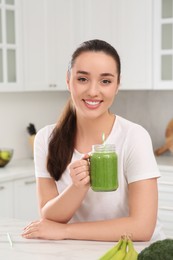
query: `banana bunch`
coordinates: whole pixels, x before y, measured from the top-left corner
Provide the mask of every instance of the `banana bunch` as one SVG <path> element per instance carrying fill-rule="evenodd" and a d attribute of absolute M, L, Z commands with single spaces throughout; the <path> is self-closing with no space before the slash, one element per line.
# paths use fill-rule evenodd
<path fill-rule="evenodd" d="M 137 260 L 138 256 L 138 254 L 133 245 L 133 244 L 132 240 L 128 237 L 127 236 L 123 236 L 114 247 L 113 247 L 102 256 L 99 260 Z"/>

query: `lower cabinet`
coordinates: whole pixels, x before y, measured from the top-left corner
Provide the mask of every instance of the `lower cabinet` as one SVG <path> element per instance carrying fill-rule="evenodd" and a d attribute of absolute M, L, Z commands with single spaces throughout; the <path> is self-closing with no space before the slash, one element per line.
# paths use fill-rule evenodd
<path fill-rule="evenodd" d="M 14 212 L 14 217 L 18 219 L 34 220 L 38 219 L 38 207 L 36 191 L 36 182 L 34 177 L 30 177 L 23 179 L 14 181 L 14 206 L 13 204 L 14 209 L 13 214 Z"/>
<path fill-rule="evenodd" d="M 163 228 L 164 231 L 167 237 L 172 238 L 173 238 L 173 170 L 166 170 L 160 169 L 162 175 L 158 182 L 159 198 L 159 218 L 162 224 Z"/>
<path fill-rule="evenodd" d="M 13 182 L 0 182 L 0 217 L 3 218 L 12 217 L 13 215 Z"/>
<path fill-rule="evenodd" d="M 30 221 L 38 219 L 39 216 L 38 211 L 38 206 L 36 192 L 36 186 L 35 177 L 33 176 L 14 180 L 12 181 L 0 182 L 0 218 L 13 218 L 29 220 Z"/>

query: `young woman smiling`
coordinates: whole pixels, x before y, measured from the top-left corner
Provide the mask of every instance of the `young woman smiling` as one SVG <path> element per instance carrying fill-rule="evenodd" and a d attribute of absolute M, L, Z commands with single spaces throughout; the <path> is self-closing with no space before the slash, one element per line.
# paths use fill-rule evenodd
<path fill-rule="evenodd" d="M 57 124 L 46 126 L 37 133 L 34 152 L 38 196 L 41 219 L 30 224 L 24 229 L 22 236 L 26 238 L 57 239 L 74 239 L 112 241 L 116 241 L 124 234 L 131 234 L 134 241 L 141 241 L 154 240 L 164 238 L 157 219 L 158 196 L 157 185 L 157 178 L 160 176 L 154 156 L 150 136 L 144 128 L 110 112 L 110 108 L 117 94 L 120 82 L 121 65 L 118 53 L 110 44 L 101 40 L 91 40 L 80 45 L 73 54 L 67 73 L 67 85 L 71 96 L 63 113 Z M 108 192 L 94 192 L 90 187 L 90 178 L 88 158 L 93 144 L 101 144 L 103 131 L 106 136 L 106 142 L 115 144 L 118 157 L 118 171 L 119 187 L 116 191 Z"/>

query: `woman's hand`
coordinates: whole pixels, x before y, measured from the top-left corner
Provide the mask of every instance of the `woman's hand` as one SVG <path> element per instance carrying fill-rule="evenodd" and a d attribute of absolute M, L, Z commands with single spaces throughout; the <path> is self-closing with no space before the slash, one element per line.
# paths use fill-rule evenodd
<path fill-rule="evenodd" d="M 78 160 L 74 162 L 69 165 L 70 174 L 73 184 L 77 187 L 85 187 L 90 186 L 90 182 L 89 167 L 89 163 L 88 161 L 89 155 L 85 155 L 81 160 Z"/>
<path fill-rule="evenodd" d="M 56 240 L 60 240 L 65 239 L 65 230 L 66 224 L 63 224 L 52 221 L 45 219 L 41 219 L 43 220 L 33 222 L 29 224 L 29 225 L 25 227 L 23 233 L 22 232 L 22 237 L 29 239 L 45 239 Z"/>

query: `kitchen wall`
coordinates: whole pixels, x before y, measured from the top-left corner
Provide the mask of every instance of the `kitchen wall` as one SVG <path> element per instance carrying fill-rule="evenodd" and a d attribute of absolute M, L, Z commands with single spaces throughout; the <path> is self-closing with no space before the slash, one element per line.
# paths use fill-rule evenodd
<path fill-rule="evenodd" d="M 29 135 L 26 129 L 30 122 L 34 124 L 37 130 L 48 124 L 54 123 L 57 119 L 58 115 L 62 109 L 68 96 L 68 92 L 34 92 L 32 93 L 0 93 L 0 147 L 12 147 L 14 150 L 14 158 L 21 158 L 32 157 L 32 150 L 29 144 L 28 139 Z"/>
<path fill-rule="evenodd" d="M 69 92 L 45 92 L 23 93 L 0 93 L 0 147 L 12 147 L 14 150 L 14 158 L 17 159 L 21 158 L 32 157 L 32 153 L 31 148 L 28 142 L 28 135 L 26 128 L 29 123 L 34 123 L 37 130 L 38 130 L 45 125 L 55 123 L 69 96 Z M 119 91 L 119 92 L 112 107 L 113 112 L 126 118 L 142 125 L 148 130 L 151 136 L 154 148 L 161 146 L 165 141 L 165 129 L 167 124 L 173 117 L 173 91 Z"/>

